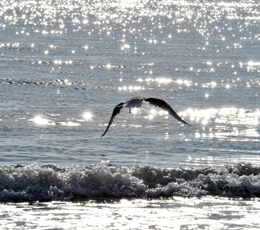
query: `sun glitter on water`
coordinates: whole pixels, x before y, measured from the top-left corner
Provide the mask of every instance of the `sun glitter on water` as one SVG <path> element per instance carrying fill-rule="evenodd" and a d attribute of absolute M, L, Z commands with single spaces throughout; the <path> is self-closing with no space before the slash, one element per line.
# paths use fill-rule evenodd
<path fill-rule="evenodd" d="M 40 125 L 49 125 L 50 123 L 50 121 L 46 119 L 41 117 L 42 116 L 37 115 L 39 116 L 35 116 L 32 120 L 35 124 Z"/>
<path fill-rule="evenodd" d="M 83 118 L 86 120 L 91 120 L 93 116 L 92 113 L 88 112 L 86 112 L 83 114 Z"/>

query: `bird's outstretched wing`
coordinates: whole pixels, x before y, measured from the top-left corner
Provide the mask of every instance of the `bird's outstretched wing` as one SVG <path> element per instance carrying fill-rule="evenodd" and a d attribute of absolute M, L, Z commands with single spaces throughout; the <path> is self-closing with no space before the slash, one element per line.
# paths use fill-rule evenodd
<path fill-rule="evenodd" d="M 168 104 L 163 100 L 156 98 L 143 98 L 143 100 L 144 100 L 155 106 L 156 106 L 164 110 L 169 111 L 167 112 L 179 121 L 184 123 L 185 124 L 190 125 L 190 124 L 181 119 L 177 113 L 173 110 L 169 104 Z"/>
<path fill-rule="evenodd" d="M 113 121 L 114 117 L 120 112 L 124 105 L 124 102 L 121 102 L 121 103 L 117 105 L 114 109 L 109 122 L 107 127 L 105 131 L 101 136 L 101 137 L 105 135 Z"/>

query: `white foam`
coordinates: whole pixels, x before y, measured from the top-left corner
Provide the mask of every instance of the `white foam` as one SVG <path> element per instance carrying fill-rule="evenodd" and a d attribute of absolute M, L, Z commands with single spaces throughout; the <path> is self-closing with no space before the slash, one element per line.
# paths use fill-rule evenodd
<path fill-rule="evenodd" d="M 110 197 L 114 198 L 127 197 L 152 197 L 156 198 L 161 197 L 176 196 L 196 196 L 213 195 L 235 197 L 252 197 L 260 195 L 260 168 L 247 164 L 240 163 L 235 166 L 224 166 L 220 171 L 213 168 L 203 168 L 199 169 L 187 168 L 170 169 L 153 167 L 148 165 L 138 165 L 130 167 L 99 165 L 84 166 L 78 165 L 71 168 L 64 168 L 57 165 L 40 165 L 36 163 L 24 166 L 4 165 L 0 166 L 0 201 L 4 202 L 17 201 L 40 200 L 69 200 L 76 197 L 81 197 L 85 198 L 94 197 Z"/>

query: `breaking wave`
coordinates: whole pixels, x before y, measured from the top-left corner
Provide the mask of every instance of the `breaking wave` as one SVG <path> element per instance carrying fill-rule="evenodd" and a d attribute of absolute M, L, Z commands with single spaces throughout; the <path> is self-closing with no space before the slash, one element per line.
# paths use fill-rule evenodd
<path fill-rule="evenodd" d="M 42 201 L 82 199 L 109 198 L 120 198 L 124 197 L 133 198 L 155 198 L 175 196 L 189 197 L 194 196 L 198 197 L 208 195 L 231 197 L 241 197 L 245 198 L 254 197 L 260 197 L 260 167 L 254 166 L 248 163 L 240 163 L 234 166 L 224 165 L 222 169 L 206 168 L 193 168 L 181 167 L 177 169 L 158 168 L 148 165 L 136 165 L 132 167 L 121 166 L 95 165 L 86 166 L 78 165 L 68 168 L 52 164 L 44 165 L 34 163 L 26 166 L 18 165 L 0 165 L 0 202 Z"/>

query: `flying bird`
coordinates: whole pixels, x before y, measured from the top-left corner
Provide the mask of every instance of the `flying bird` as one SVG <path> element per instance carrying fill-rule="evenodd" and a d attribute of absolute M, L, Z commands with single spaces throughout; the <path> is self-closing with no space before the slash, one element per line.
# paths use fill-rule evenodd
<path fill-rule="evenodd" d="M 119 114 L 122 108 L 125 107 L 129 108 L 129 113 L 131 113 L 131 109 L 134 108 L 138 108 L 142 105 L 144 101 L 149 103 L 162 109 L 165 110 L 171 115 L 179 121 L 185 124 L 190 125 L 190 124 L 181 119 L 177 113 L 172 109 L 170 105 L 163 100 L 162 99 L 154 98 L 136 97 L 134 97 L 124 102 L 122 102 L 117 105 L 116 106 L 113 111 L 109 122 L 105 131 L 102 135 L 101 137 L 105 135 L 106 134 L 116 115 Z"/>

